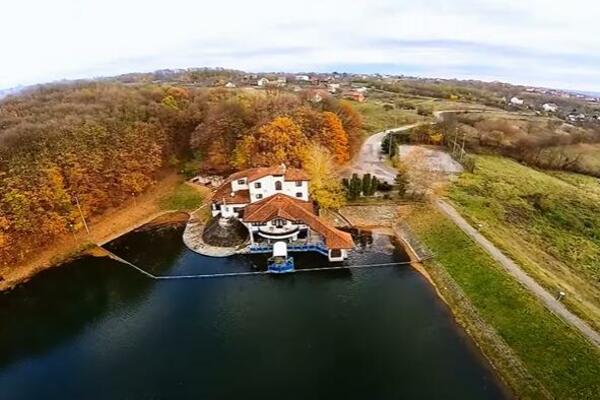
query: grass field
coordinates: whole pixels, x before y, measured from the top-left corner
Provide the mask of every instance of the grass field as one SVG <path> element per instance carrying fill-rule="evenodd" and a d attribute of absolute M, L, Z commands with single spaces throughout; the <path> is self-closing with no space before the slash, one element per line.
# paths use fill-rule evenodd
<path fill-rule="evenodd" d="M 396 108 L 387 110 L 383 106 L 387 103 L 369 100 L 368 102 L 360 103 L 353 103 L 353 107 L 363 116 L 363 130 L 367 136 L 391 128 L 423 121 L 424 117 L 417 114 L 415 110 L 405 110 Z"/>
<path fill-rule="evenodd" d="M 466 323 L 479 345 L 495 366 L 522 398 L 593 399 L 600 397 L 600 352 L 550 312 L 532 295 L 521 286 L 502 268 L 450 221 L 436 211 L 426 206 L 420 206 L 407 216 L 407 222 L 422 241 L 435 255 L 434 260 L 425 262 L 425 267 L 435 279 L 443 269 L 460 289 L 485 323 L 495 330 L 494 336 L 501 339 L 482 341 L 478 340 L 483 330 Z M 519 360 L 507 361 L 509 351 L 501 351 L 503 343 L 507 344 Z M 437 282 L 442 294 L 452 296 L 448 291 L 451 284 Z M 529 378 L 511 365 L 519 365 L 520 361 L 533 378 Z M 453 306 L 453 310 L 459 320 L 469 317 Z"/>
<path fill-rule="evenodd" d="M 200 188 L 196 188 L 184 182 L 177 186 L 173 192 L 160 199 L 159 205 L 161 209 L 166 210 L 193 211 L 201 205 L 205 195 L 201 192 Z"/>
<path fill-rule="evenodd" d="M 450 188 L 449 196 L 463 215 L 475 225 L 479 226 L 483 234 L 491 240 L 553 294 L 561 290 L 567 292 L 565 304 L 600 330 L 600 184 L 593 178 L 575 174 L 563 173 L 552 174 L 532 169 L 505 158 L 489 156 L 478 156 L 475 174 L 463 174 L 455 185 Z"/>

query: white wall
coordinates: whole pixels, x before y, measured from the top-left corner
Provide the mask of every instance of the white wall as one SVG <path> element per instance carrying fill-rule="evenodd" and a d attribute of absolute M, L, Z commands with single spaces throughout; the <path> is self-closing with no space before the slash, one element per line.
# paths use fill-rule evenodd
<path fill-rule="evenodd" d="M 264 199 L 278 193 L 282 193 L 294 198 L 305 201 L 308 201 L 308 182 L 304 181 L 299 181 L 301 186 L 296 186 L 296 181 L 285 181 L 283 176 L 267 176 L 249 183 L 250 199 L 251 203 Z M 278 181 L 282 183 L 282 190 L 279 191 L 275 190 L 275 183 Z M 260 183 L 260 188 L 256 188 L 256 183 Z M 302 195 L 299 197 L 295 196 L 298 192 Z M 256 195 L 261 195 L 262 197 L 260 197 Z"/>
<path fill-rule="evenodd" d="M 235 217 L 237 218 L 239 216 L 238 213 L 234 212 L 235 207 L 236 208 L 242 208 L 246 206 L 246 204 L 224 204 L 220 205 L 220 213 L 223 218 L 228 218 Z M 218 212 L 216 215 L 213 211 L 213 216 L 218 215 Z"/>
<path fill-rule="evenodd" d="M 242 179 L 232 181 L 231 184 L 231 188 L 233 192 L 240 190 L 248 190 L 247 178 L 240 178 Z M 243 183 L 238 183 L 238 181 L 242 182 Z"/>

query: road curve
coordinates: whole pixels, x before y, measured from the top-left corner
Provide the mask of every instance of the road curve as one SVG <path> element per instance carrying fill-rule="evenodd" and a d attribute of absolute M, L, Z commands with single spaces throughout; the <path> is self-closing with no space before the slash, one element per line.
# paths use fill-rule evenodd
<path fill-rule="evenodd" d="M 341 171 L 340 175 L 343 177 L 350 177 L 354 172 L 360 176 L 364 174 L 369 173 L 381 180 L 393 185 L 397 171 L 386 163 L 385 155 L 381 153 L 381 145 L 386 135 L 390 132 L 402 132 L 416 127 L 423 124 L 432 124 L 436 122 L 424 122 L 422 123 L 414 123 L 376 133 L 368 137 L 362 145 L 358 154 L 350 166 Z M 456 110 L 446 110 L 433 112 L 435 118 L 438 122 L 444 113 L 480 112 L 485 112 L 485 110 L 477 109 L 470 110 L 464 109 L 458 109 Z"/>
<path fill-rule="evenodd" d="M 522 285 L 542 302 L 546 308 L 577 330 L 595 346 L 600 347 L 600 334 L 584 321 L 571 312 L 561 303 L 526 273 L 513 261 L 505 255 L 494 245 L 467 222 L 449 202 L 437 198 L 434 203 L 438 209 L 451 220 L 497 262 L 501 265 Z M 386 164 L 384 156 L 381 152 L 381 144 L 387 132 L 399 132 L 414 128 L 421 124 L 415 123 L 373 134 L 363 144 L 358 155 L 351 166 L 342 171 L 342 176 L 348 177 L 356 173 L 360 176 L 366 173 L 376 176 L 381 180 L 393 184 L 397 170 Z M 483 112 L 488 112 L 488 110 L 478 110 L 454 110 L 438 111 L 433 114 L 438 121 L 444 113 Z"/>
<path fill-rule="evenodd" d="M 388 132 L 400 132 L 412 129 L 420 124 L 416 123 L 376 133 L 367 138 L 363 144 L 357 156 L 350 166 L 341 172 L 341 176 L 346 177 L 350 177 L 354 172 L 360 176 L 369 172 L 372 176 L 376 176 L 379 180 L 388 182 L 393 185 L 397 172 L 394 168 L 386 164 L 385 157 L 381 152 L 381 144 Z"/>

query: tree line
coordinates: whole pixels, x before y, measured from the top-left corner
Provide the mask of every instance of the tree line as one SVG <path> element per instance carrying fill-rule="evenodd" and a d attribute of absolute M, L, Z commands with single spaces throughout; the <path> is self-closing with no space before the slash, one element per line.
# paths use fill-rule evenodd
<path fill-rule="evenodd" d="M 176 167 L 191 159 L 197 160 L 199 168 L 207 172 L 228 173 L 236 169 L 281 163 L 303 166 L 315 151 L 323 153 L 322 168 L 333 169 L 335 164 L 346 163 L 358 141 L 362 120 L 349 104 L 331 98 L 315 104 L 297 94 L 257 95 L 220 89 L 184 88 L 161 85 L 126 85 L 118 83 L 86 83 L 41 87 L 17 97 L 9 97 L 0 102 L 0 265 L 5 267 L 23 259 L 40 247 L 48 245 L 57 237 L 83 228 L 83 219 L 99 214 L 139 194 L 155 181 L 163 169 Z"/>

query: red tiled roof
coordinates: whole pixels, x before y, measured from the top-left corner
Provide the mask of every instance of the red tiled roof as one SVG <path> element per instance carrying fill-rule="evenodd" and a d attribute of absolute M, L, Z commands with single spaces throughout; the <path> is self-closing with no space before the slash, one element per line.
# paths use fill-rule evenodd
<path fill-rule="evenodd" d="M 231 204 L 245 204 L 250 203 L 250 197 L 249 190 L 239 190 L 235 192 L 231 193 L 231 187 L 230 182 L 224 184 L 214 193 L 213 197 L 213 201 L 221 203 L 221 202 Z"/>
<path fill-rule="evenodd" d="M 308 181 L 309 179 L 305 172 L 299 169 L 293 168 L 287 168 L 283 166 L 274 166 L 272 167 L 262 167 L 254 168 L 239 172 L 233 175 L 243 174 L 248 178 L 248 182 L 251 182 L 266 176 L 273 175 L 284 175 L 284 179 L 287 181 Z M 239 179 L 239 177 L 235 179 Z"/>
<path fill-rule="evenodd" d="M 272 167 L 260 167 L 248 169 L 234 173 L 228 177 L 222 185 L 218 188 L 213 196 L 213 200 L 216 202 L 222 202 L 224 197 L 227 203 L 233 204 L 250 203 L 250 198 L 248 190 L 234 192 L 234 196 L 231 196 L 231 183 L 239 179 L 246 178 L 248 179 L 248 183 L 269 175 L 284 175 L 284 181 L 309 181 L 308 177 L 303 170 L 295 168 L 286 168 L 283 166 L 276 166 Z"/>
<path fill-rule="evenodd" d="M 267 222 L 277 217 L 293 221 L 301 221 L 320 234 L 324 237 L 326 246 L 331 249 L 350 249 L 354 247 L 354 243 L 350 234 L 332 227 L 314 213 L 314 209 L 311 203 L 295 199 L 283 194 L 276 194 L 265 199 L 246 206 L 244 212 L 243 222 Z"/>

